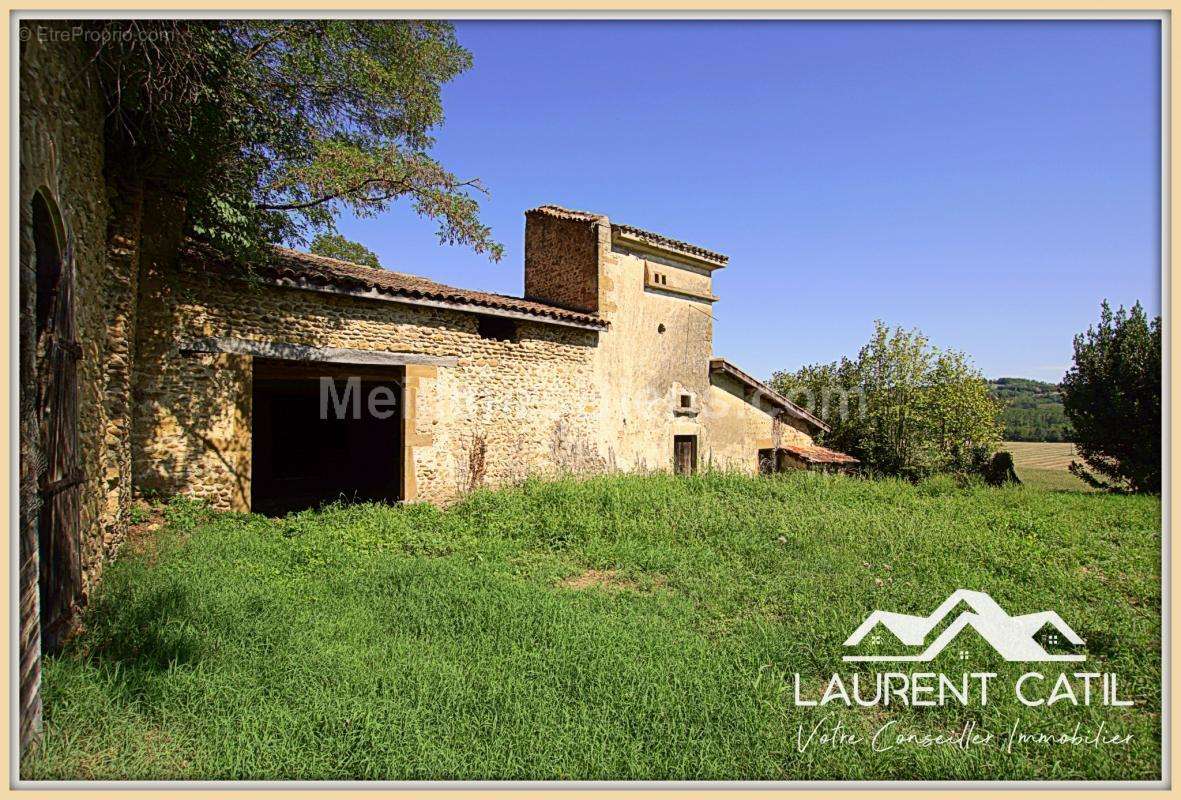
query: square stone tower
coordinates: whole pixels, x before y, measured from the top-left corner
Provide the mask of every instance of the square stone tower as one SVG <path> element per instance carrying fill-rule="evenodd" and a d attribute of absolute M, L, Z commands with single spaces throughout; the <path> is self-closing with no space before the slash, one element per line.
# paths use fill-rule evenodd
<path fill-rule="evenodd" d="M 611 326 L 599 335 L 595 375 L 600 400 L 604 451 L 619 469 L 663 469 L 673 463 L 674 446 L 691 447 L 694 453 L 705 453 L 700 417 L 709 387 L 709 362 L 712 352 L 713 272 L 727 265 L 727 256 L 631 226 L 611 222 L 607 216 L 544 205 L 526 212 L 525 297 L 603 317 Z"/>

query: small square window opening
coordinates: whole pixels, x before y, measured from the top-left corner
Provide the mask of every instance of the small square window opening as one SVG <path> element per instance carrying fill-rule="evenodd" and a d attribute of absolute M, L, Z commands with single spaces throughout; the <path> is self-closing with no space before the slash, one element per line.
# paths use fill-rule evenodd
<path fill-rule="evenodd" d="M 517 327 L 515 321 L 501 317 L 479 316 L 477 320 L 477 331 L 480 337 L 486 339 L 505 341 L 516 341 L 517 335 Z"/>

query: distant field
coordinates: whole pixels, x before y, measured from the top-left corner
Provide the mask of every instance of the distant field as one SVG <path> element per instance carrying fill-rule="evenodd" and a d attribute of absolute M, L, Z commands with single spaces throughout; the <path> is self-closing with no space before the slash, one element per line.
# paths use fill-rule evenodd
<path fill-rule="evenodd" d="M 1067 471 L 1071 461 L 1078 459 L 1073 443 L 1039 442 L 1011 442 L 1002 442 L 1002 447 L 1012 453 L 1016 470 L 1022 481 L 1028 484 L 1048 489 L 1091 491 L 1091 487 Z"/>
<path fill-rule="evenodd" d="M 1078 458 L 1073 443 L 1041 442 L 1024 442 L 1010 441 L 1001 443 L 1003 447 L 1012 453 L 1016 468 L 1026 467 L 1037 469 L 1052 469 L 1067 470 L 1071 461 Z"/>

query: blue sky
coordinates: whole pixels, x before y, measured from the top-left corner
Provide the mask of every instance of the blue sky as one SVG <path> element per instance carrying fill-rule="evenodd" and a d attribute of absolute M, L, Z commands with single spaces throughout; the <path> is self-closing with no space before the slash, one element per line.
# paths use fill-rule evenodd
<path fill-rule="evenodd" d="M 496 265 L 464 249 L 437 245 L 433 223 L 416 218 L 406 204 L 375 220 L 341 219 L 340 231 L 374 249 L 385 266 L 454 285 L 512 294 L 522 293 L 523 210 L 547 202 L 588 210 L 726 253 L 731 265 L 715 275 L 715 350 L 756 375 L 853 354 L 868 339 L 874 319 L 924 330 L 936 344 L 966 351 L 986 374 L 1058 380 L 1071 361 L 1071 338 L 1097 317 L 1100 299 L 1127 304 L 1141 299 L 1153 315 L 1160 309 L 1159 29 L 1156 22 L 505 21 L 459 21 L 456 35 L 474 55 L 474 67 L 444 89 L 445 121 L 434 154 L 461 177 L 480 177 L 491 191 L 482 215 L 506 250 Z"/>

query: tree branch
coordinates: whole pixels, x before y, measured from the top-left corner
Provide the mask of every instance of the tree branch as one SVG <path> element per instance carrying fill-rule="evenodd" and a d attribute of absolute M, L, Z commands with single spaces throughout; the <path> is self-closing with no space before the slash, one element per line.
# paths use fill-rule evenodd
<path fill-rule="evenodd" d="M 407 182 L 398 184 L 387 179 L 374 178 L 368 179 L 353 187 L 306 201 L 293 203 L 275 204 L 259 203 L 255 206 L 261 210 L 278 211 L 301 211 L 353 195 L 374 184 L 393 183 L 401 187 L 393 191 L 387 191 L 380 197 L 368 198 L 372 201 L 383 202 L 413 191 L 415 187 Z M 484 191 L 478 179 L 471 180 L 445 185 L 449 191 L 467 187 L 471 187 Z"/>

